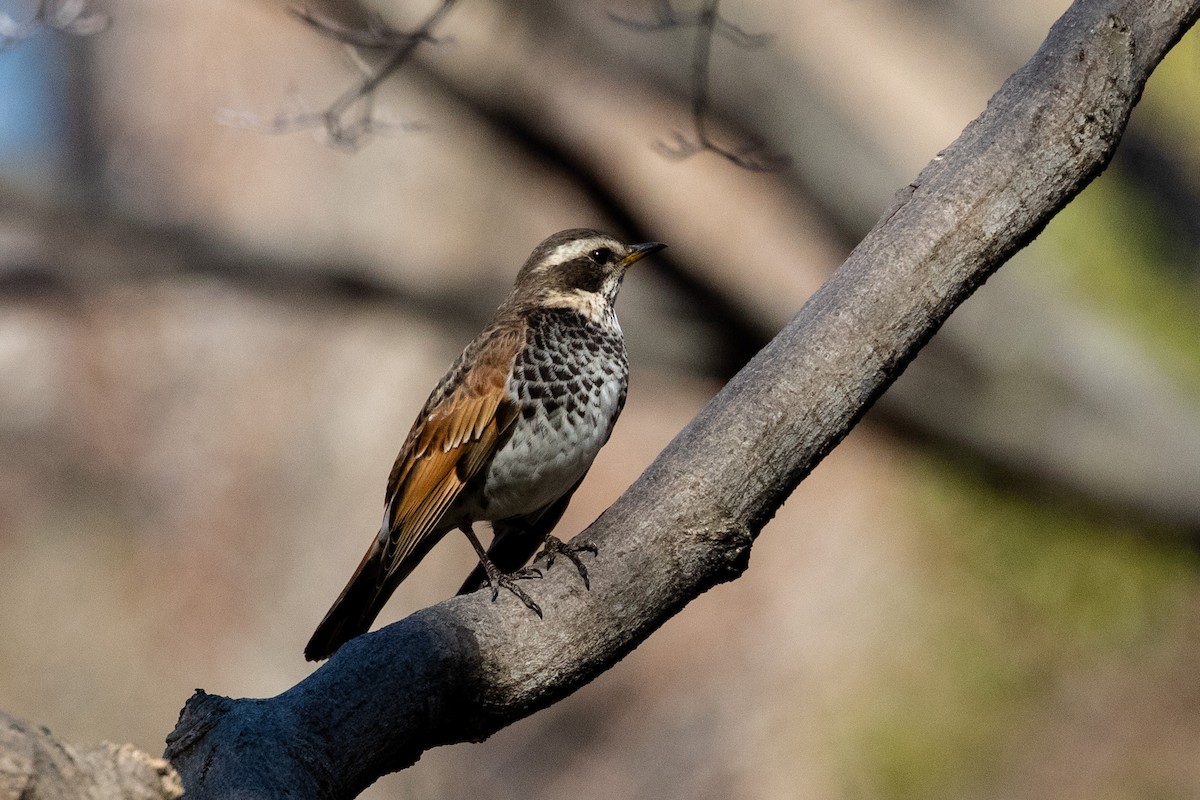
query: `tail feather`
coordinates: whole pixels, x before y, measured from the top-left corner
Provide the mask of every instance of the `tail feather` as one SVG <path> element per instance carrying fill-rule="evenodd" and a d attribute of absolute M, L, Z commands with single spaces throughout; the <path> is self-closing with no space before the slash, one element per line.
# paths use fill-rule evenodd
<path fill-rule="evenodd" d="M 367 632 L 400 582 L 405 579 L 447 530 L 437 530 L 422 538 L 401 563 L 390 569 L 385 557 L 385 545 L 376 537 L 350 580 L 317 628 L 304 650 L 305 658 L 311 662 L 328 658 L 349 640 Z M 492 522 L 494 537 L 487 551 L 489 559 L 504 573 L 516 572 L 528 562 L 563 515 L 582 477 L 572 488 L 552 504 L 529 516 Z M 487 583 L 486 569 L 479 563 L 457 592 L 461 595 L 476 591 Z"/>
<path fill-rule="evenodd" d="M 304 653 L 307 660 L 314 661 L 328 658 L 349 640 L 367 632 L 397 587 L 414 569 L 446 531 L 436 531 L 421 539 L 413 549 L 397 564 L 392 564 L 387 551 L 388 537 L 374 539 L 355 572 L 306 645 Z"/>
<path fill-rule="evenodd" d="M 330 656 L 347 641 L 367 631 L 392 592 L 386 586 L 386 566 L 383 559 L 383 549 L 375 540 L 348 583 L 318 626 L 306 646 L 304 652 L 305 658 L 310 661 L 322 660 Z"/>

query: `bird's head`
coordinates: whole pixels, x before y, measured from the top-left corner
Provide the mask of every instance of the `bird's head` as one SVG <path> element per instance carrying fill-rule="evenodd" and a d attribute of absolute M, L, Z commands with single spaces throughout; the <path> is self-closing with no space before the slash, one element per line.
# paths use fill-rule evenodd
<path fill-rule="evenodd" d="M 612 306 L 627 268 L 644 257 L 667 247 L 663 243 L 626 244 L 610 235 L 590 229 L 568 229 L 552 235 L 536 247 L 518 274 L 513 295 L 514 299 L 544 305 L 586 306 L 593 309 L 600 303 Z"/>

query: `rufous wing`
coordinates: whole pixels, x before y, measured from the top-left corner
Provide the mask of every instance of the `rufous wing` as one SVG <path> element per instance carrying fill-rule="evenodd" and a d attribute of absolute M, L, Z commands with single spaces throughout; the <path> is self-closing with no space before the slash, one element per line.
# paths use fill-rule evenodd
<path fill-rule="evenodd" d="M 390 575 L 402 580 L 416 563 L 409 564 L 410 557 L 420 551 L 420 542 L 436 531 L 444 515 L 468 483 L 492 457 L 517 415 L 517 408 L 508 399 L 501 383 L 497 388 L 482 394 L 455 393 L 422 420 L 422 429 L 410 449 L 402 451 L 398 469 L 394 469 L 394 482 L 389 488 L 389 499 L 385 524 L 390 531 L 384 553 Z"/>
<path fill-rule="evenodd" d="M 523 342 L 523 328 L 486 338 L 474 352 L 470 346 L 430 398 L 404 444 L 389 477 L 385 518 L 379 534 L 372 542 L 359 567 L 314 634 L 304 652 L 309 661 L 326 658 L 349 639 L 367 631 L 396 587 L 415 567 L 446 529 L 442 519 L 471 480 L 490 462 L 520 412 L 507 396 L 506 385 L 517 349 Z"/>

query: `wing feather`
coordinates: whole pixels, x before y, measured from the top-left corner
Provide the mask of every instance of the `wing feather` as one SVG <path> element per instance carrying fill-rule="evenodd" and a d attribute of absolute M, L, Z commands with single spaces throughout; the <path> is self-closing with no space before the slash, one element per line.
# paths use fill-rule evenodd
<path fill-rule="evenodd" d="M 410 573 L 448 527 L 445 517 L 470 481 L 477 476 L 502 445 L 519 411 L 507 395 L 506 386 L 517 353 L 525 340 L 524 320 L 511 317 L 499 319 L 471 343 L 432 393 L 404 443 L 389 476 L 383 525 L 350 581 L 317 628 L 304 651 L 309 660 L 325 659 L 349 639 L 367 631 L 397 585 Z"/>
<path fill-rule="evenodd" d="M 454 369 L 431 397 L 399 455 L 389 480 L 386 525 L 389 534 L 387 576 L 403 571 L 402 564 L 409 555 L 419 550 L 419 542 L 436 531 L 443 517 L 465 487 L 491 459 L 518 414 L 507 394 L 506 385 L 516 353 L 524 340 L 524 330 L 517 329 L 494 337 L 470 359 L 470 348 L 462 358 L 474 362 L 470 370 Z"/>

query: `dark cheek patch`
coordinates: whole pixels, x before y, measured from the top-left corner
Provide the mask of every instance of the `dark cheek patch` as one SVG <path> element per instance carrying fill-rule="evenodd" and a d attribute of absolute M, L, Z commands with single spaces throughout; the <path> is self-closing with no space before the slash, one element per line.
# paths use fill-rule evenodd
<path fill-rule="evenodd" d="M 567 287 L 580 289 L 584 291 L 598 293 L 602 288 L 606 277 L 603 271 L 586 258 L 580 258 L 566 263 L 560 269 L 562 280 Z"/>

